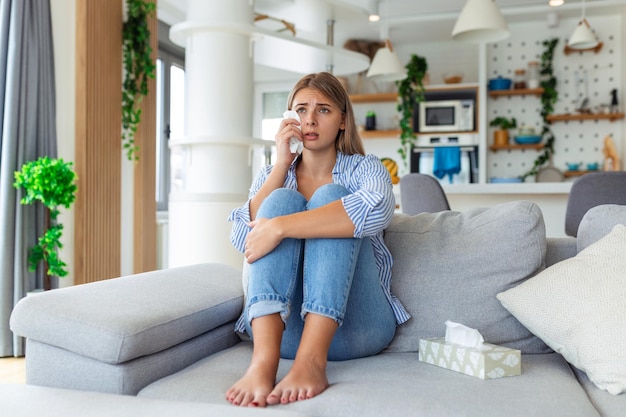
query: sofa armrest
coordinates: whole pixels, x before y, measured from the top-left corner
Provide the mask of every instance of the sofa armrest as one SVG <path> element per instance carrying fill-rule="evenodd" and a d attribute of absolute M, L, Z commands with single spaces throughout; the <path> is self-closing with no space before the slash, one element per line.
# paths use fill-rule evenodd
<path fill-rule="evenodd" d="M 608 204 L 604 204 L 592 208 L 587 211 L 580 222 L 577 235 L 577 247 L 578 253 L 584 249 L 609 233 L 616 224 L 626 224 L 626 205 Z"/>
<path fill-rule="evenodd" d="M 11 328 L 18 335 L 106 363 L 117 364 L 165 350 L 237 319 L 242 310 L 243 298 L 240 270 L 221 264 L 201 264 L 156 271 L 49 291 L 20 300 L 13 311 L 10 322 Z"/>

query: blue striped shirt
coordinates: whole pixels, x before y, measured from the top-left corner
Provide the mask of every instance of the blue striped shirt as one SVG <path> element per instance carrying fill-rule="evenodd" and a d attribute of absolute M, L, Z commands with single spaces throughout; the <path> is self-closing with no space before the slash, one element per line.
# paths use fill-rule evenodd
<path fill-rule="evenodd" d="M 411 317 L 401 303 L 391 292 L 391 276 L 393 260 L 392 255 L 384 243 L 383 234 L 385 228 L 389 225 L 395 209 L 395 199 L 388 171 L 375 155 L 364 156 L 359 154 L 349 155 L 338 152 L 332 175 L 333 183 L 346 187 L 352 193 L 342 198 L 343 207 L 355 226 L 354 238 L 370 237 L 382 287 L 395 315 L 398 324 L 404 323 Z M 249 199 L 243 206 L 232 210 L 228 220 L 233 222 L 230 240 L 239 251 L 244 252 L 245 241 L 250 228 L 246 225 L 250 222 Z M 270 165 L 261 169 L 252 184 L 249 194 L 250 200 L 257 193 L 274 167 Z M 285 188 L 297 190 L 296 163 L 293 163 L 288 171 L 284 184 Z M 237 328 L 239 332 L 244 328 Z"/>

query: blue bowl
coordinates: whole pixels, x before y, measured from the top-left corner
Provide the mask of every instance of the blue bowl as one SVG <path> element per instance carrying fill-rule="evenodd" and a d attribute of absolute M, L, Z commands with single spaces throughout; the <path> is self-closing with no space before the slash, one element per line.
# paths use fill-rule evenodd
<path fill-rule="evenodd" d="M 518 144 L 536 144 L 540 142 L 542 138 L 540 135 L 519 135 L 514 137 L 514 141 Z"/>
<path fill-rule="evenodd" d="M 498 78 L 490 79 L 488 82 L 488 89 L 491 90 L 508 90 L 510 89 L 512 84 L 512 80 L 507 78 L 504 78 L 500 76 L 496 77 Z"/>
<path fill-rule="evenodd" d="M 593 163 L 588 163 L 587 165 L 587 169 L 591 171 L 595 171 L 599 169 L 599 163 L 595 162 Z"/>

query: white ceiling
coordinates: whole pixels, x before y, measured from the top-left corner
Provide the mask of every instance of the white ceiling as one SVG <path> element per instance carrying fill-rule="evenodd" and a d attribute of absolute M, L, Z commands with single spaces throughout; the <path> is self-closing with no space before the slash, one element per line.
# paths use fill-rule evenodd
<path fill-rule="evenodd" d="M 376 40 L 380 38 L 386 23 L 392 43 L 398 44 L 444 40 L 448 40 L 455 21 L 466 0 L 381 0 L 378 5 L 382 19 L 377 23 L 370 23 L 367 18 L 370 0 L 308 0 L 317 2 L 328 1 L 334 8 L 334 22 L 335 44 L 339 45 L 351 38 Z M 497 4 L 508 22 L 528 20 L 545 19 L 546 14 L 552 12 L 557 13 L 561 18 L 581 16 L 582 1 L 566 0 L 564 5 L 559 7 L 548 7 L 548 0 L 495 0 Z M 297 24 L 298 16 L 290 16 L 295 2 L 304 0 L 255 0 L 254 10 L 293 22 Z M 185 20 L 185 9 L 187 0 L 158 0 L 158 17 L 171 25 Z M 596 13 L 606 13 L 607 8 L 623 8 L 626 4 L 626 0 L 586 0 L 587 16 L 592 16 Z"/>
<path fill-rule="evenodd" d="M 254 11 L 295 23 L 298 31 L 298 20 L 304 18 L 299 8 L 294 6 L 299 2 L 318 2 L 327 1 L 331 6 L 334 23 L 334 45 L 341 46 L 349 39 L 359 39 L 380 40 L 386 32 L 395 46 L 428 42 L 448 41 L 457 17 L 467 0 L 379 0 L 380 22 L 372 23 L 368 21 L 369 0 L 254 0 Z M 495 0 L 508 23 L 546 19 L 547 13 L 556 13 L 559 18 L 575 18 L 581 16 L 582 0 L 565 0 L 564 6 L 550 7 L 547 0 Z M 158 0 L 158 18 L 171 25 L 184 21 L 187 0 Z M 626 5 L 626 0 L 585 0 L 586 16 L 590 19 L 596 14 L 604 14 L 613 10 L 622 14 Z M 325 42 L 326 34 L 320 32 L 320 38 Z M 326 22 L 322 22 L 320 31 L 325 30 Z"/>

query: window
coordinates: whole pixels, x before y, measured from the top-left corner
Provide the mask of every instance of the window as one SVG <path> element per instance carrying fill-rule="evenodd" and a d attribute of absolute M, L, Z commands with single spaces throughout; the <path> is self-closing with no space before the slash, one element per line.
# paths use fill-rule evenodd
<path fill-rule="evenodd" d="M 159 21 L 159 46 L 156 75 L 157 79 L 157 107 L 156 186 L 156 195 L 157 211 L 168 211 L 168 200 L 172 182 L 176 177 L 176 169 L 169 169 L 172 157 L 176 160 L 176 155 L 170 155 L 169 139 L 181 139 L 184 134 L 184 110 L 185 101 L 184 96 L 185 92 L 184 67 L 184 49 L 173 44 L 169 39 L 169 26 Z"/>

